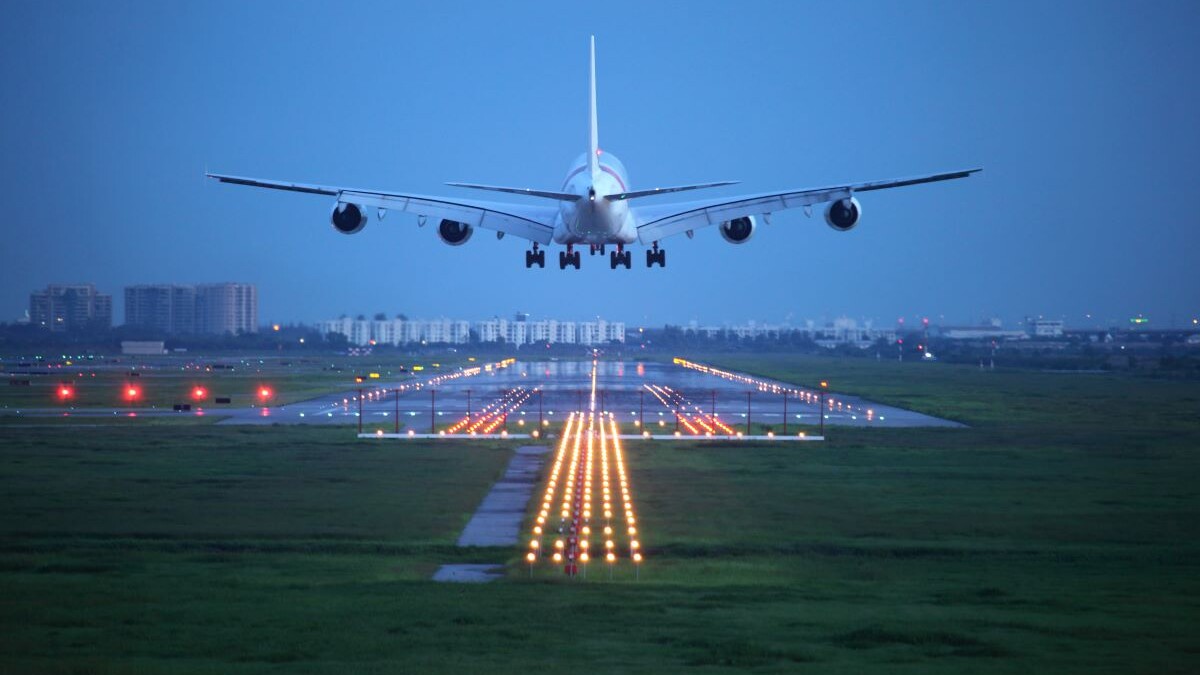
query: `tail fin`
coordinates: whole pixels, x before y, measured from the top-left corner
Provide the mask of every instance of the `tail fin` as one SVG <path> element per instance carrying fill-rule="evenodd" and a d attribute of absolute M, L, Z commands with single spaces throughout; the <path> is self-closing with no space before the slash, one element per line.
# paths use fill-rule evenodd
<path fill-rule="evenodd" d="M 590 124 L 588 163 L 590 171 L 594 174 L 599 171 L 598 123 L 597 116 L 596 85 L 595 56 L 595 39 L 592 35 L 590 45 L 590 94 L 589 98 Z"/>

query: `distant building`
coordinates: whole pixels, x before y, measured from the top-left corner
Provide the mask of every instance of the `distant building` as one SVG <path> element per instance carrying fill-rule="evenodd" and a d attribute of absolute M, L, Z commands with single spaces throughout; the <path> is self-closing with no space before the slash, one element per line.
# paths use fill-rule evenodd
<path fill-rule="evenodd" d="M 476 322 L 473 326 L 469 321 L 448 319 L 418 320 L 400 319 L 367 321 L 342 318 L 320 322 L 319 329 L 323 334 L 344 334 L 351 344 L 363 346 L 372 344 L 397 346 L 409 344 L 465 344 L 471 341 L 473 329 L 478 341 L 484 343 L 504 342 L 516 346 L 531 344 L 578 344 L 590 346 L 625 341 L 626 328 L 624 322 L 609 322 L 602 319 L 581 323 L 557 321 L 553 319 L 530 321 L 526 314 L 517 314 L 514 319 L 494 318 Z"/>
<path fill-rule="evenodd" d="M 257 290 L 255 285 L 243 283 L 220 283 L 197 286 L 196 310 L 197 314 L 197 332 L 213 334 L 241 334 L 258 332 L 258 313 Z"/>
<path fill-rule="evenodd" d="M 124 287 L 125 307 L 125 325 L 148 329 L 167 334 L 191 334 L 197 332 L 196 287 L 188 285 L 155 285 L 144 284 Z"/>
<path fill-rule="evenodd" d="M 1036 338 L 1059 338 L 1063 336 L 1064 328 L 1064 321 L 1060 320 L 1038 319 L 1032 319 L 1027 321 L 1028 330 L 1030 335 Z"/>
<path fill-rule="evenodd" d="M 99 293 L 93 284 L 56 284 L 30 294 L 30 323 L 55 332 L 64 332 L 70 330 L 95 329 L 109 329 L 112 324 L 112 297 L 108 294 Z"/>
<path fill-rule="evenodd" d="M 121 341 L 122 355 L 162 355 L 167 353 L 164 341 Z"/>
<path fill-rule="evenodd" d="M 1006 330 L 996 325 L 985 325 L 981 326 L 943 326 L 931 327 L 930 334 L 935 337 L 951 340 L 1021 340 L 1028 338 L 1027 334 L 1020 330 Z"/>
<path fill-rule="evenodd" d="M 856 320 L 846 317 L 842 317 L 815 328 L 810 326 L 808 331 L 816 343 L 820 346 L 831 349 L 841 345 L 848 345 L 863 349 L 868 348 L 881 339 L 888 342 L 894 342 L 896 338 L 895 330 L 874 330 L 871 321 L 865 321 L 861 326 Z"/>
<path fill-rule="evenodd" d="M 258 329 L 258 308 L 256 286 L 237 282 L 194 285 L 160 284 L 147 284 L 125 287 L 125 325 L 151 329 L 166 334 L 233 334 L 256 333 Z"/>

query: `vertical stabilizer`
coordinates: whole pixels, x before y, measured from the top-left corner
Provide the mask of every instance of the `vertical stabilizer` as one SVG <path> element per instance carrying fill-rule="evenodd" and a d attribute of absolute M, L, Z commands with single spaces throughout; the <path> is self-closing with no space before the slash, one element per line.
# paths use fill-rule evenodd
<path fill-rule="evenodd" d="M 594 174 L 599 171 L 598 159 L 599 155 L 598 138 L 597 104 L 596 97 L 595 43 L 593 34 L 590 43 L 590 54 L 589 105 L 590 125 L 588 161 L 590 170 Z"/>

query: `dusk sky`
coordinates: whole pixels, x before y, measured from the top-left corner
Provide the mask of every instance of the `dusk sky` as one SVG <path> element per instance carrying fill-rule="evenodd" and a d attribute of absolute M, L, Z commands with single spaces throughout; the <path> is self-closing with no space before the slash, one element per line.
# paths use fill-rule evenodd
<path fill-rule="evenodd" d="M 114 323 L 122 323 L 122 286 L 135 283 L 249 281 L 259 286 L 261 320 L 292 322 L 376 312 L 475 319 L 521 311 L 570 320 L 599 315 L 632 323 L 788 321 L 845 315 L 880 319 L 924 315 L 954 323 L 1038 315 L 1107 325 L 1142 312 L 1162 327 L 1200 315 L 1200 218 L 1185 208 L 1200 179 L 1200 3 L 1088 3 L 957 2 L 431 3 L 9 2 L 0 29 L 0 169 L 8 201 L 0 282 L 0 320 L 13 321 L 27 309 L 29 292 L 53 282 L 89 281 L 115 296 Z M 464 247 L 448 247 L 410 216 L 394 213 L 355 236 L 338 235 L 328 224 L 333 198 L 220 185 L 202 178 L 203 170 L 330 185 L 492 199 L 442 182 L 463 181 L 557 190 L 570 161 L 586 149 L 588 35 L 596 35 L 601 146 L 628 166 L 634 188 L 722 180 L 742 180 L 710 196 L 840 184 L 978 166 L 985 172 L 965 180 L 863 194 L 863 221 L 845 235 L 798 211 L 777 214 L 744 246 L 729 246 L 714 227 L 666 240 L 668 267 L 646 269 L 640 246 L 628 272 L 584 251 L 582 271 L 557 269 L 557 248 L 549 251 L 547 269 L 524 269 L 525 241 L 480 230 Z"/>

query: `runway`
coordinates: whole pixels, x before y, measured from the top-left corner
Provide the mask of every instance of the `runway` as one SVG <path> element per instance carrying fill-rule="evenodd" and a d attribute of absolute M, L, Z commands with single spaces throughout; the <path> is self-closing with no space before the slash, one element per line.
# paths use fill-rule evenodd
<path fill-rule="evenodd" d="M 468 406 L 473 424 L 485 406 L 498 402 L 511 390 L 529 394 L 516 409 L 507 409 L 506 428 L 512 432 L 528 432 L 536 427 L 539 416 L 544 422 L 563 423 L 570 412 L 585 409 L 591 385 L 591 361 L 518 361 L 510 367 L 400 393 L 398 398 L 389 392 L 400 383 L 384 383 L 363 392 L 363 429 L 389 426 L 398 414 L 405 427 L 424 434 L 448 429 L 467 418 Z M 654 433 L 671 433 L 677 426 L 672 407 L 684 411 L 680 416 L 680 432 L 690 433 L 685 422 L 704 432 L 697 422 L 716 416 L 728 429 L 741 430 L 748 419 L 754 424 L 783 428 L 785 400 L 774 388 L 796 391 L 796 385 L 755 377 L 755 384 L 727 379 L 672 364 L 657 362 L 598 362 L 596 386 L 599 409 L 609 411 L 623 424 L 640 423 Z M 354 422 L 358 414 L 357 389 L 321 398 L 273 409 L 222 410 L 223 424 L 324 423 Z M 826 393 L 826 425 L 844 426 L 909 427 L 955 427 L 961 424 L 835 392 Z M 792 393 L 786 403 L 789 424 L 817 425 L 818 402 L 805 400 Z"/>
<path fill-rule="evenodd" d="M 72 417 L 219 415 L 224 425 L 319 424 L 357 424 L 361 402 L 363 431 L 392 431 L 398 418 L 404 429 L 422 433 L 458 432 L 463 433 L 530 433 L 541 424 L 563 424 L 570 412 L 586 409 L 592 384 L 592 361 L 511 361 L 431 378 L 411 377 L 395 381 L 376 380 L 361 390 L 354 388 L 300 402 L 274 407 L 207 407 L 182 413 L 158 408 L 77 408 L 68 414 Z M 727 435 L 746 430 L 748 420 L 758 432 L 784 433 L 785 410 L 789 427 L 818 425 L 820 400 L 810 390 L 788 383 L 736 373 L 715 374 L 678 363 L 629 361 L 600 361 L 596 366 L 597 409 L 613 413 L 613 418 L 631 433 L 648 431 L 654 434 Z M 959 423 L 830 391 L 824 396 L 825 425 L 868 427 L 959 427 Z M 63 417 L 62 408 L 22 410 L 22 417 Z"/>

